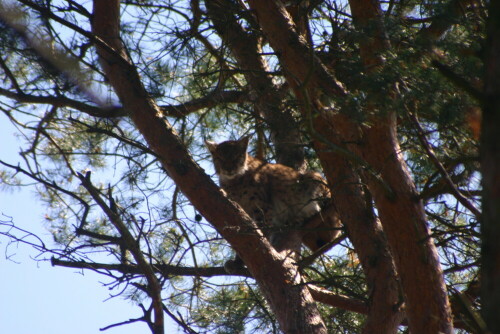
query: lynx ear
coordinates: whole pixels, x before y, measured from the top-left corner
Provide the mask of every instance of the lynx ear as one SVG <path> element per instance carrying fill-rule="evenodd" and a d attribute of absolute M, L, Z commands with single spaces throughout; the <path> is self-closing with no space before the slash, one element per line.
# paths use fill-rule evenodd
<path fill-rule="evenodd" d="M 211 153 L 215 152 L 216 148 L 217 148 L 217 144 L 214 142 L 207 140 L 205 140 L 205 143 L 208 149 Z"/>
<path fill-rule="evenodd" d="M 246 135 L 248 136 L 245 136 L 238 140 L 238 142 L 245 146 L 245 148 L 248 147 L 248 144 L 251 137 L 251 135 Z"/>

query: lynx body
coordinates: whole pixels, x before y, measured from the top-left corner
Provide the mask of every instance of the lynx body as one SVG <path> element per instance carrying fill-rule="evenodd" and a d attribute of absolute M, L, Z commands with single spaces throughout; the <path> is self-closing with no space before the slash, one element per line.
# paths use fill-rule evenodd
<path fill-rule="evenodd" d="M 309 248 L 314 251 L 331 241 L 339 234 L 339 222 L 337 217 L 325 217 L 323 223 L 311 230 L 301 229 L 307 219 L 320 212 L 323 204 L 329 201 L 330 193 L 325 181 L 320 174 L 313 172 L 301 173 L 289 167 L 279 164 L 270 164 L 246 154 L 249 136 L 235 141 L 228 141 L 218 144 L 207 141 L 207 146 L 212 155 L 215 169 L 219 177 L 220 185 L 232 200 L 236 201 L 252 218 L 258 222 L 264 233 L 276 247 L 276 243 L 272 239 L 285 237 L 288 231 L 300 231 L 301 241 Z"/>

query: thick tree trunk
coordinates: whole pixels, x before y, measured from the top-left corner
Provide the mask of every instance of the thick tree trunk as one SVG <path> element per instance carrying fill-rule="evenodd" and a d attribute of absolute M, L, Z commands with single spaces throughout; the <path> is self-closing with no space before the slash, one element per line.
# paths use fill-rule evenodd
<path fill-rule="evenodd" d="M 369 298 L 369 310 L 363 333 L 381 333 L 385 334 L 396 333 L 399 326 L 404 317 L 401 300 L 399 283 L 391 252 L 382 228 L 371 207 L 371 199 L 365 192 L 362 181 L 356 172 L 356 168 L 344 155 L 336 153 L 324 143 L 317 141 L 316 148 L 333 193 L 334 202 L 339 212 L 342 221 L 347 229 L 349 237 L 357 253 L 366 276 Z M 343 148 L 343 142 L 350 141 L 358 141 L 354 133 L 348 138 L 341 139 L 335 135 L 330 122 L 319 116 L 315 122 L 315 130 L 331 143 Z M 334 122 L 338 127 L 343 127 L 344 132 L 349 132 L 348 125 L 338 116 Z"/>
<path fill-rule="evenodd" d="M 173 180 L 191 202 L 233 247 L 244 261 L 266 297 L 280 324 L 282 330 L 286 333 L 326 333 L 326 328 L 306 285 L 301 283 L 301 276 L 291 259 L 276 252 L 246 213 L 227 199 L 209 177 L 192 159 L 172 127 L 162 119 L 160 110 L 144 89 L 137 71 L 128 58 L 119 36 L 119 0 L 109 1 L 94 0 L 93 32 L 108 46 L 99 45 L 97 49 L 104 72 L 136 126 L 150 146 L 158 155 L 162 164 Z"/>
<path fill-rule="evenodd" d="M 406 303 L 406 310 L 410 331 L 417 333 L 449 333 L 453 332 L 451 312 L 445 283 L 436 248 L 428 228 L 423 203 L 417 199 L 417 192 L 413 181 L 401 153 L 397 136 L 396 114 L 387 110 L 385 116 L 372 117 L 372 126 L 365 128 L 363 141 L 358 151 L 373 169 L 374 173 L 380 173 L 381 181 L 374 177 L 368 177 L 368 184 L 375 201 L 383 227 L 389 242 L 401 280 Z M 371 72 L 384 66 L 384 59 L 381 54 L 390 47 L 383 24 L 382 13 L 379 2 L 375 0 L 349 0 L 355 24 L 365 37 L 360 43 L 361 57 L 367 71 Z"/>
<path fill-rule="evenodd" d="M 490 333 L 500 333 L 500 218 L 500 142 L 498 133 L 500 128 L 500 6 L 500 0 L 492 0 L 490 4 L 485 57 L 484 98 L 483 117 L 481 131 L 481 162 L 483 193 L 481 228 L 482 242 L 483 240 L 481 255 L 482 261 L 481 282 L 481 298 L 483 305 L 482 314 Z"/>
<path fill-rule="evenodd" d="M 402 156 L 397 139 L 396 130 L 396 116 L 390 112 L 388 117 L 377 120 L 377 124 L 365 131 L 365 141 L 361 150 L 365 159 L 380 175 L 385 185 L 373 177 L 368 178 L 370 191 L 373 195 L 383 227 L 388 239 L 402 284 L 406 302 L 406 310 L 410 331 L 416 333 L 453 333 L 451 323 L 452 317 L 445 284 L 436 248 L 430 235 L 423 204 L 417 197 L 417 192 Z M 391 189 L 389 194 L 387 187 Z"/>

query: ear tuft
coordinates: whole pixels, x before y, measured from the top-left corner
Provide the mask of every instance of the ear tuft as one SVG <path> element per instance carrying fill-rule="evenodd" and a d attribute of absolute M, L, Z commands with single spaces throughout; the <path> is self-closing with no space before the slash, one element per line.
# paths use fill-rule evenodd
<path fill-rule="evenodd" d="M 248 136 L 245 136 L 238 140 L 238 142 L 242 144 L 246 147 L 248 147 L 249 141 L 251 137 L 251 135 L 246 135 Z"/>
<path fill-rule="evenodd" d="M 207 140 L 205 140 L 205 144 L 210 152 L 212 153 L 216 150 L 217 146 L 217 144 L 215 142 Z"/>

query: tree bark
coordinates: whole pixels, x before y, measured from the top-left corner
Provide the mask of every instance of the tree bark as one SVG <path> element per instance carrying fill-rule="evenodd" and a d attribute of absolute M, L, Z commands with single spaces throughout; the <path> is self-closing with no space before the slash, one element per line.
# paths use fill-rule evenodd
<path fill-rule="evenodd" d="M 362 143 L 357 150 L 373 169 L 374 172 L 379 173 L 384 185 L 374 177 L 368 177 L 368 184 L 378 210 L 383 227 L 388 239 L 401 280 L 406 303 L 407 317 L 410 331 L 416 333 L 453 333 L 451 309 L 437 250 L 431 237 L 422 201 L 417 199 L 417 191 L 401 152 L 398 141 L 396 115 L 394 111 L 385 111 L 383 115 L 372 117 L 372 126 L 363 128 L 364 136 Z M 383 66 L 384 60 L 382 53 L 390 47 L 382 20 L 382 11 L 377 0 L 349 0 L 355 25 L 365 36 L 360 45 L 361 57 L 367 71 L 371 72 Z"/>
<path fill-rule="evenodd" d="M 326 333 L 326 328 L 315 304 L 295 265 L 290 258 L 276 252 L 258 229 L 256 225 L 241 208 L 228 200 L 214 183 L 192 159 L 170 124 L 162 119 L 160 109 L 148 95 L 143 86 L 137 71 L 126 55 L 119 33 L 119 0 L 109 1 L 94 0 L 92 30 L 109 48 L 97 47 L 101 65 L 107 77 L 136 126 L 152 149 L 158 156 L 163 166 L 176 184 L 196 208 L 233 247 L 246 264 L 249 270 L 257 282 L 275 314 L 283 331 L 287 333 Z"/>
<path fill-rule="evenodd" d="M 499 82 L 500 74 L 500 0 L 490 1 L 484 64 L 485 68 L 484 77 L 484 100 L 480 142 L 481 146 L 481 165 L 483 190 L 482 201 L 481 233 L 483 242 L 481 252 L 482 265 L 481 276 L 481 298 L 483 305 L 482 314 L 490 333 L 500 333 L 500 232 L 500 142 L 498 138 L 498 132 L 500 128 L 500 86 Z"/>
<path fill-rule="evenodd" d="M 399 326 L 404 317 L 403 307 L 400 294 L 400 286 L 391 252 L 382 228 L 371 207 L 371 198 L 367 196 L 366 191 L 353 163 L 341 154 L 336 153 L 324 143 L 316 141 L 316 150 L 320 158 L 325 173 L 332 188 L 333 199 L 342 221 L 346 227 L 350 239 L 357 253 L 365 274 L 368 288 L 369 302 L 369 307 L 363 333 L 396 333 Z M 343 142 L 357 140 L 352 132 L 349 138 L 340 139 L 331 126 L 331 122 L 319 116 L 315 122 L 315 130 L 331 143 L 343 147 Z M 337 117 L 334 122 L 338 128 L 344 125 L 343 132 L 350 132 L 346 127 L 350 126 Z"/>
<path fill-rule="evenodd" d="M 451 318 L 451 311 L 447 295 L 446 287 L 436 248 L 430 235 L 425 214 L 423 203 L 417 197 L 417 191 L 401 155 L 396 135 L 396 118 L 394 113 L 390 113 L 389 117 L 379 119 L 377 123 L 365 132 L 365 142 L 361 150 L 365 158 L 375 170 L 379 171 L 382 179 L 391 190 L 393 195 L 388 195 L 386 188 L 373 178 L 369 178 L 369 187 L 374 199 L 382 224 L 390 245 L 401 280 L 406 302 L 406 310 L 410 331 L 416 333 L 452 333 Z"/>
<path fill-rule="evenodd" d="M 297 33 L 294 22 L 281 1 L 277 0 L 262 1 L 256 0 L 248 0 L 250 7 L 256 14 L 259 24 L 269 40 L 270 44 L 275 51 L 289 80 L 292 81 L 295 86 L 312 91 L 323 92 L 326 96 L 345 95 L 346 93 L 344 87 L 328 70 L 325 66 L 308 46 L 304 37 Z"/>

